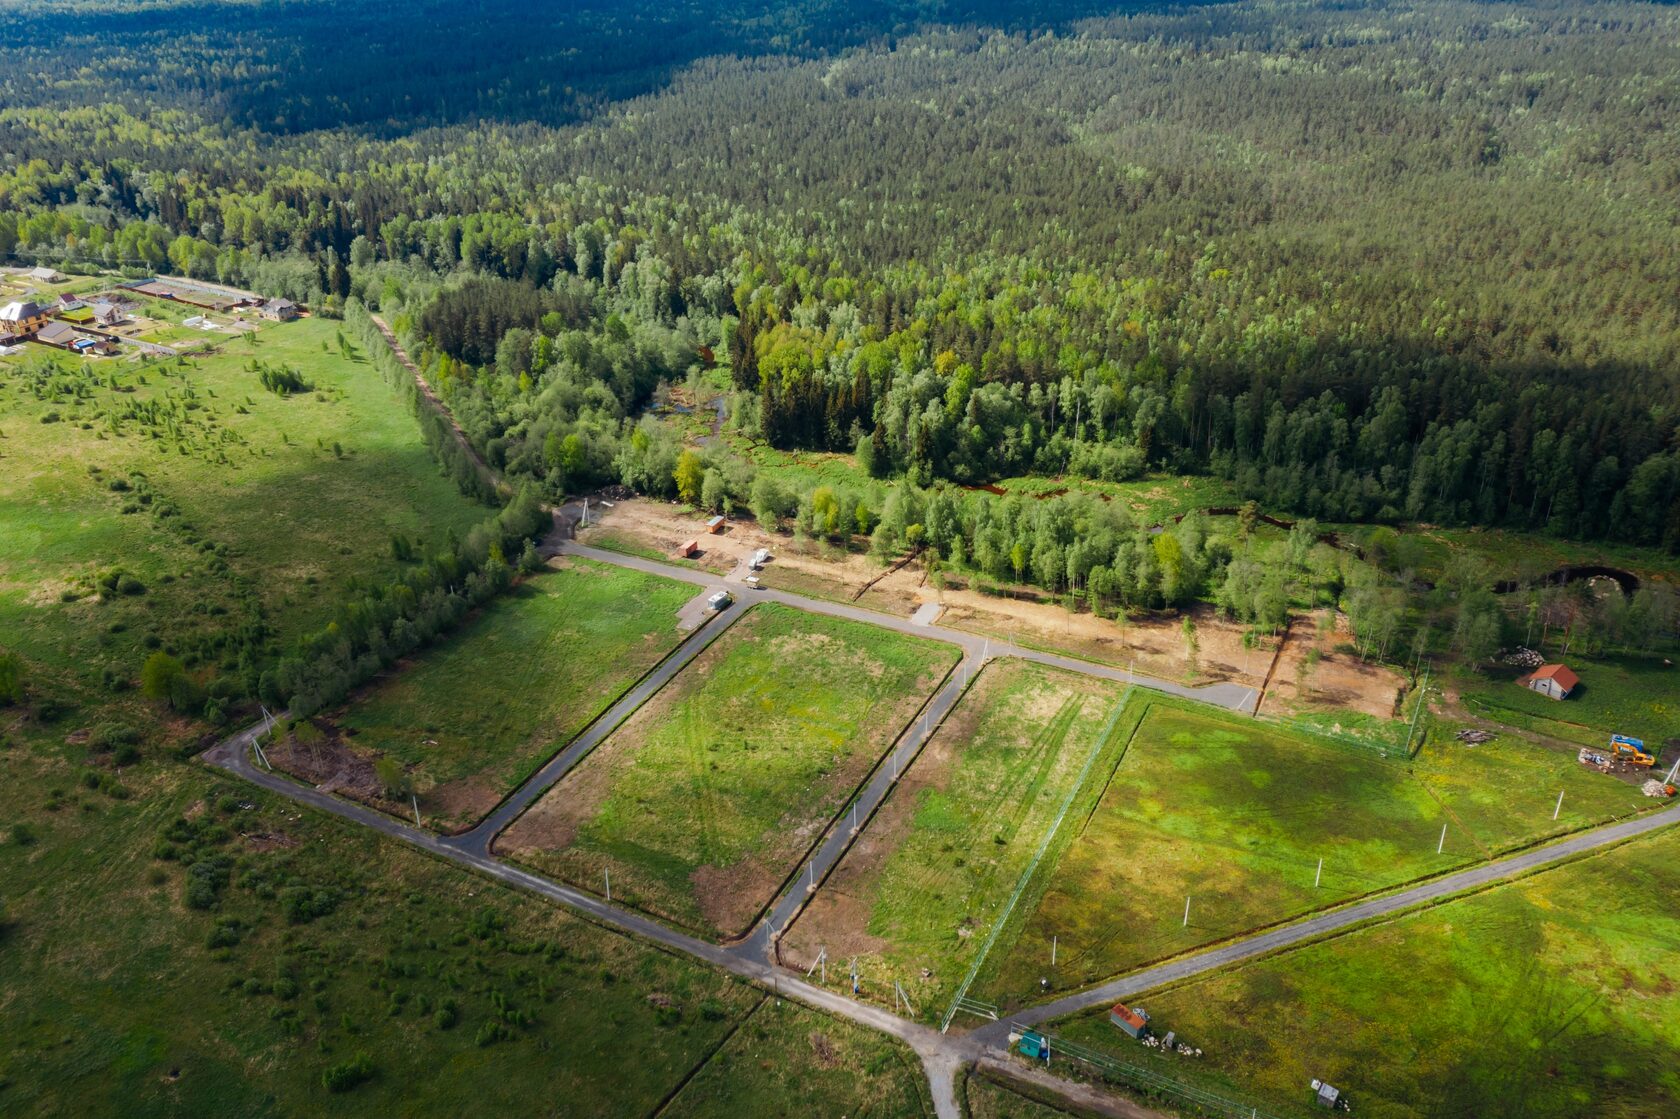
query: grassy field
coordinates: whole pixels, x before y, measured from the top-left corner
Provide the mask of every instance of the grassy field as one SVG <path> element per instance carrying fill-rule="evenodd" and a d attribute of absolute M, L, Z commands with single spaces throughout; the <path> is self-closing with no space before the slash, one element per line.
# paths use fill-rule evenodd
<path fill-rule="evenodd" d="M 958 657 L 953 648 L 872 627 L 768 604 L 755 607 L 506 833 L 498 846 L 541 869 L 587 889 L 600 889 L 610 871 L 615 899 L 703 934 L 729 936 L 745 931 Z"/>
<path fill-rule="evenodd" d="M 730 1038 L 658 1114 L 659 1119 L 736 1119 L 743 1116 L 797 1119 L 820 1116 L 853 1119 L 914 1119 L 935 1114 L 925 1074 L 911 1050 L 881 1034 L 773 997 L 762 1001 Z"/>
<path fill-rule="evenodd" d="M 1680 1046 L 1680 921 L 1670 901 L 1680 889 L 1680 833 L 1669 830 L 1519 881 L 1358 932 L 1142 997 L 1160 1030 L 1171 1029 L 1206 1054 L 1199 1062 L 1165 1057 L 1125 1038 L 1098 1013 L 1057 1024 L 1054 1032 L 1220 1091 L 1240 1090 L 1279 1115 L 1314 1115 L 1306 1085 L 1317 1076 L 1347 1091 L 1356 1114 L 1384 1119 L 1445 1115 L 1511 1119 L 1563 1119 L 1583 1115 L 1628 1119 L 1674 1115 L 1680 1106 L 1680 1076 L 1673 1057 Z"/>
<path fill-rule="evenodd" d="M 123 777 L 127 798 L 81 787 L 74 771 L 43 759 L 13 754 L 0 790 L 0 940 L 7 962 L 0 1023 L 0 1110 L 8 1115 L 437 1115 L 548 1112 L 559 1099 L 567 1115 L 646 1114 L 723 1040 L 762 995 L 702 966 L 640 945 L 365 831 L 181 765 L 149 767 Z M 367 1054 L 366 1080 L 329 1091 L 324 1076 L 356 1080 L 361 1054 Z"/>
<path fill-rule="evenodd" d="M 1083 985 L 1130 968 L 1320 907 L 1455 867 L 1478 856 L 1466 841 L 1435 852 L 1445 813 L 1428 792 L 1399 769 L 1352 751 L 1287 736 L 1261 723 L 1152 701 L 1142 705 L 1125 754 L 1081 830 L 1039 889 L 1028 891 L 1037 902 L 1010 951 L 993 955 L 981 979 L 999 1002 L 1027 998 L 1043 975 L 1056 987 Z M 1052 936 L 1058 939 L 1057 967 L 1049 967 Z M 1319 856 L 1326 864 L 1320 886 L 1313 886 Z M 1185 898 L 1192 895 L 1190 920 L 1184 923 Z"/>
<path fill-rule="evenodd" d="M 0 640 L 27 660 L 32 689 L 70 707 L 122 706 L 101 684 L 102 673 L 132 680 L 149 648 L 174 648 L 198 672 L 231 670 L 217 638 L 255 619 L 281 644 L 322 624 L 350 580 L 383 581 L 397 568 L 390 543 L 393 533 L 434 543 L 488 515 L 441 476 L 409 414 L 369 362 L 340 354 L 332 322 L 307 320 L 263 331 L 256 345 L 232 338 L 218 357 L 147 364 L 108 360 L 89 364 L 36 347 L 0 362 Z M 264 390 L 246 364 L 254 358 L 299 369 L 316 390 L 283 397 Z M 133 593 L 98 594 L 98 578 L 119 570 L 131 577 Z"/>
<path fill-rule="evenodd" d="M 1116 732 L 1129 737 L 1124 756 L 1105 786 L 1093 781 L 1075 815 L 1081 825 L 1062 854 L 1047 859 L 982 972 L 976 991 L 1007 1006 L 1029 999 L 1044 977 L 1055 988 L 1081 986 L 1148 963 L 1422 877 L 1435 875 L 1564 833 L 1656 807 L 1636 787 L 1578 766 L 1571 754 L 1509 737 L 1478 747 L 1464 746 L 1442 728 L 1409 765 L 1287 733 L 1277 727 L 1149 696 L 1129 705 Z M 1054 937 L 1058 965 L 1049 965 Z"/>
<path fill-rule="evenodd" d="M 831 959 L 856 958 L 864 982 L 861 994 L 890 1004 L 893 980 L 904 984 L 924 1017 L 937 1021 L 1068 796 L 1118 705 L 1119 686 L 1020 660 L 1003 659 L 984 670 L 782 942 L 782 957 L 796 966 L 808 965 L 825 946 Z M 847 981 L 843 968 L 832 968 L 831 979 L 837 985 Z"/>
<path fill-rule="evenodd" d="M 1492 669 L 1487 677 L 1463 684 L 1462 691 L 1476 714 L 1580 744 L 1603 748 L 1612 732 L 1644 739 L 1648 747 L 1661 749 L 1666 739 L 1680 738 L 1680 669 L 1664 664 L 1663 657 L 1626 655 L 1595 658 L 1570 657 L 1565 659 L 1583 681 L 1567 700 L 1556 701 L 1515 684 L 1520 672 L 1513 669 Z M 1671 747 L 1663 759 L 1671 765 L 1676 753 Z"/>
<path fill-rule="evenodd" d="M 435 826 L 447 828 L 473 824 L 680 643 L 674 613 L 695 594 L 693 588 L 663 578 L 571 557 L 493 602 L 471 626 L 408 670 L 396 672 L 353 701 L 335 720 L 359 753 L 383 753 L 399 759 L 414 775 L 424 815 Z"/>
<path fill-rule="evenodd" d="M 1480 746 L 1466 746 L 1451 736 L 1456 724 L 1438 725 L 1411 768 L 1415 776 L 1447 809 L 1455 830 L 1467 833 L 1484 853 L 1496 854 L 1553 836 L 1655 808 L 1660 802 L 1642 796 L 1637 786 L 1579 765 L 1574 750 L 1553 748 L 1506 734 Z"/>

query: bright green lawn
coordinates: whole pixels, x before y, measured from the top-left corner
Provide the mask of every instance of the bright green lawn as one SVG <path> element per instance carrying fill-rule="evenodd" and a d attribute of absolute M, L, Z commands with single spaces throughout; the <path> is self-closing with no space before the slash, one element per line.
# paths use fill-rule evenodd
<path fill-rule="evenodd" d="M 695 594 L 692 587 L 651 575 L 580 559 L 563 559 L 558 569 L 538 574 L 496 601 L 470 626 L 407 670 L 395 673 L 358 699 L 337 719 L 359 749 L 388 753 L 410 767 L 420 788 L 422 808 L 435 825 L 448 826 L 475 822 L 680 643 L 674 613 Z"/>
<path fill-rule="evenodd" d="M 542 868 L 589 889 L 604 888 L 603 871 L 611 871 L 615 899 L 691 929 L 728 936 L 746 930 L 958 657 L 954 647 L 766 603 L 753 609 L 554 789 L 504 837 L 504 845 Z"/>
<path fill-rule="evenodd" d="M 1515 684 L 1517 670 L 1498 669 L 1462 689 L 1475 713 L 1584 745 L 1604 748 L 1610 734 L 1618 733 L 1646 740 L 1647 746 L 1660 749 L 1668 738 L 1680 738 L 1680 668 L 1663 664 L 1664 657 L 1626 655 L 1591 659 L 1576 657 L 1564 658 L 1581 678 L 1581 685 L 1564 701 L 1553 700 Z M 1671 765 L 1676 753 L 1671 749 L 1664 760 Z"/>
<path fill-rule="evenodd" d="M 749 1116 L 782 1119 L 913 1119 L 934 1114 L 925 1073 L 909 1048 L 874 1031 L 774 998 L 764 1000 L 727 1042 L 659 1114 L 662 1119 L 738 1119 Z"/>
<path fill-rule="evenodd" d="M 1680 894 L 1680 833 L 1671 828 L 1657 835 L 1395 921 L 1142 997 L 1159 1029 L 1171 1029 L 1206 1053 L 1199 1062 L 1164 1058 L 1123 1038 L 1100 1014 L 1083 1016 L 1055 1027 L 1070 1039 L 1112 1049 L 1128 1062 L 1164 1062 L 1170 1074 L 1251 1096 L 1278 1114 L 1310 1116 L 1308 1081 L 1324 1078 L 1347 1091 L 1356 1115 L 1385 1119 L 1418 1116 L 1475 1116 L 1479 1119 L 1658 1119 L 1680 1113 L 1680 918 L 1671 901 Z"/>
<path fill-rule="evenodd" d="M 864 977 L 863 995 L 891 1003 L 894 979 L 913 992 L 923 1016 L 937 1021 L 1072 789 L 1119 707 L 1119 686 L 1021 660 L 1005 659 L 990 663 L 942 727 L 782 943 L 784 956 L 808 964 L 822 947 L 856 960 Z M 830 975 L 836 985 L 846 978 L 837 968 Z"/>

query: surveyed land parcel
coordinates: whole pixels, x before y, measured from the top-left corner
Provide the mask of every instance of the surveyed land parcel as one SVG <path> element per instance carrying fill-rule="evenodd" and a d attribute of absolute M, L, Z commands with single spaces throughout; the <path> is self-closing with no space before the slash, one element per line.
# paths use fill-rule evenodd
<path fill-rule="evenodd" d="M 675 612 L 692 597 L 694 588 L 655 576 L 578 558 L 564 558 L 496 601 L 465 631 L 406 670 L 391 674 L 350 704 L 336 720 L 357 756 L 390 755 L 409 769 L 426 816 L 443 829 L 470 825 L 493 807 L 680 643 Z"/>
<path fill-rule="evenodd" d="M 1005 1006 L 1033 999 L 1048 978 L 1052 989 L 1087 985 L 1145 964 L 1421 878 L 1434 876 L 1556 834 L 1638 811 L 1650 804 L 1626 785 L 1582 769 L 1564 756 L 1523 742 L 1468 749 L 1446 735 L 1434 739 L 1410 765 L 1382 760 L 1275 726 L 1135 692 L 1121 725 L 1126 751 L 1100 791 L 1092 787 L 1072 815 L 1077 826 L 1023 894 L 1018 930 L 1006 928 L 975 989 Z M 1560 790 L 1570 812 L 1557 811 Z"/>
<path fill-rule="evenodd" d="M 704 935 L 727 937 L 743 934 L 958 659 L 955 648 L 863 624 L 766 604 L 754 608 L 501 836 L 497 849 L 588 890 L 604 891 L 610 874 L 614 899 Z"/>
<path fill-rule="evenodd" d="M 1625 1119 L 1673 1115 L 1680 1088 L 1671 1055 L 1680 1043 L 1680 921 L 1669 902 L 1680 888 L 1680 835 L 1671 828 L 1550 870 L 1359 931 L 1142 996 L 1160 1032 L 1170 1029 L 1205 1053 L 1199 1061 L 1164 1056 L 1126 1039 L 1099 1011 L 1053 1025 L 1057 1034 L 1214 1090 L 1256 1099 L 1263 1110 L 1302 1118 L 1315 1113 L 1303 1088 L 1313 1077 L 1328 1080 L 1348 1094 L 1357 1114 L 1392 1119 L 1443 1113 L 1515 1119 L 1564 1119 L 1587 1114 Z"/>
<path fill-rule="evenodd" d="M 782 958 L 794 966 L 808 966 L 825 947 L 831 961 L 856 961 L 863 980 L 859 993 L 892 1004 L 894 981 L 902 985 L 929 1016 L 941 1012 L 1074 789 L 1089 757 L 1103 745 L 1123 689 L 1112 683 L 1020 660 L 1003 659 L 987 666 L 783 940 Z"/>

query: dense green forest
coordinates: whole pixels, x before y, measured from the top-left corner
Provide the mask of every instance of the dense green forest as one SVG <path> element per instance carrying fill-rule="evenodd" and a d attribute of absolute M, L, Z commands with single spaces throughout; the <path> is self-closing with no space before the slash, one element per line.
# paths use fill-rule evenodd
<path fill-rule="evenodd" d="M 1269 507 L 1327 520 L 1503 525 L 1680 549 L 1680 145 L 1680 11 L 1641 3 L 1244 3 L 1165 9 L 1000 4 L 579 5 L 535 12 L 527 5 L 86 3 L 9 5 L 0 132 L 0 251 L 15 261 L 185 272 L 288 293 L 332 314 L 352 299 L 395 313 L 469 433 L 496 464 L 557 494 L 612 480 L 668 489 L 674 450 L 637 417 L 656 389 L 716 355 L 737 388 L 735 423 L 776 447 L 856 450 L 871 472 L 929 486 L 1038 472 L 1123 480 L 1157 469 L 1216 474 Z"/>

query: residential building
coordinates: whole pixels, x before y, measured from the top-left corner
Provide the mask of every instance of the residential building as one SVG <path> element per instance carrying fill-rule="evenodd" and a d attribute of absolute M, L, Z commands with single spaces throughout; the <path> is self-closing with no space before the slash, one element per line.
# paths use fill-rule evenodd
<path fill-rule="evenodd" d="M 31 300 L 21 300 L 9 303 L 0 308 L 0 332 L 25 337 L 34 335 L 49 322 L 49 310 Z"/>

